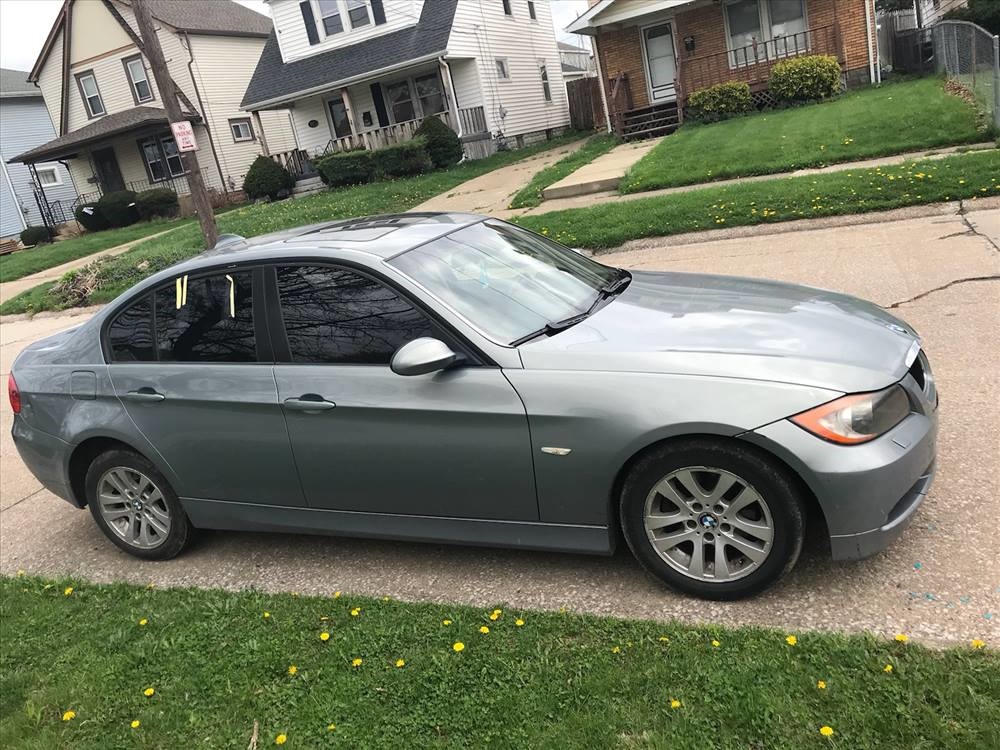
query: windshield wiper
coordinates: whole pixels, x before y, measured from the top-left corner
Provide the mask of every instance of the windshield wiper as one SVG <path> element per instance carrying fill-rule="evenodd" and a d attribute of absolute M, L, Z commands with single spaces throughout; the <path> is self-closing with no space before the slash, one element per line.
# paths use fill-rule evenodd
<path fill-rule="evenodd" d="M 523 336 L 511 342 L 511 346 L 518 346 L 542 335 L 551 335 L 567 329 L 583 321 L 589 316 L 589 312 L 566 318 L 562 320 L 553 322 L 547 322 L 544 327 Z"/>
<path fill-rule="evenodd" d="M 619 293 L 631 282 L 631 274 L 622 269 L 618 274 L 598 290 L 598 296 L 588 310 L 588 314 L 593 313 L 602 302 Z"/>

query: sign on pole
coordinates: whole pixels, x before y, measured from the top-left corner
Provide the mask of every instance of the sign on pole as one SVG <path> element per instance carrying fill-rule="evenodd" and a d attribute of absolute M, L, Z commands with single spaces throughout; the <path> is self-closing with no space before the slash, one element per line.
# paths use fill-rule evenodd
<path fill-rule="evenodd" d="M 179 151 L 182 152 L 194 151 L 198 150 L 197 143 L 194 134 L 192 125 L 190 121 L 181 121 L 171 123 L 171 129 Z"/>

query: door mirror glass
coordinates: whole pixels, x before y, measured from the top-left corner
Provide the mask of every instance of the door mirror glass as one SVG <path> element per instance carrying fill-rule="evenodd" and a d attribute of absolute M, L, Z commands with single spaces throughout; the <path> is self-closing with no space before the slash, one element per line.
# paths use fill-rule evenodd
<path fill-rule="evenodd" d="M 420 375 L 443 370 L 462 360 L 462 356 L 454 352 L 443 342 L 437 339 L 424 337 L 416 339 L 402 346 L 394 355 L 390 364 L 392 371 L 399 375 L 408 376 Z"/>

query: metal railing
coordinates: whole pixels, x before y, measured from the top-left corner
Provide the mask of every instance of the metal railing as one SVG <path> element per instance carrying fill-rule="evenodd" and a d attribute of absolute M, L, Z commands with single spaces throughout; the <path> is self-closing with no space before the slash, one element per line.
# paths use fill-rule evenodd
<path fill-rule="evenodd" d="M 985 29 L 968 21 L 946 20 L 935 24 L 931 29 L 935 67 L 937 72 L 962 85 L 971 93 L 979 107 L 990 116 L 994 125 L 1000 128 L 1000 37 L 991 34 Z"/>

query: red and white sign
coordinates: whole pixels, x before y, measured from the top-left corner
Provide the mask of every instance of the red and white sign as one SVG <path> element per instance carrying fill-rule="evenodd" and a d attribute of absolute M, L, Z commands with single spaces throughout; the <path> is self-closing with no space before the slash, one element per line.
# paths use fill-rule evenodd
<path fill-rule="evenodd" d="M 197 143 L 194 134 L 192 125 L 190 121 L 171 122 L 171 129 L 179 151 L 182 152 L 194 151 L 198 150 Z"/>

